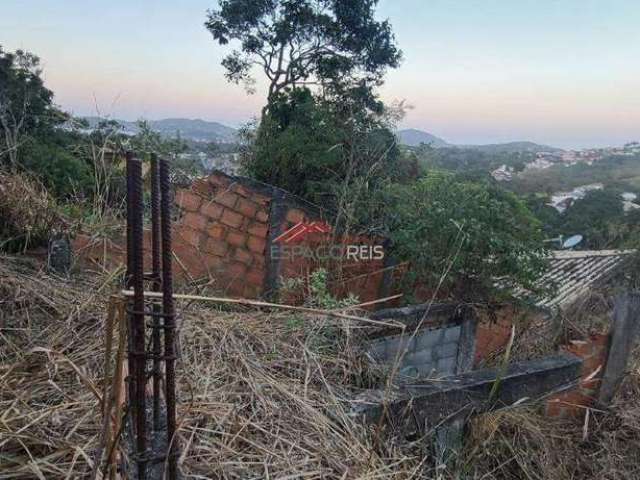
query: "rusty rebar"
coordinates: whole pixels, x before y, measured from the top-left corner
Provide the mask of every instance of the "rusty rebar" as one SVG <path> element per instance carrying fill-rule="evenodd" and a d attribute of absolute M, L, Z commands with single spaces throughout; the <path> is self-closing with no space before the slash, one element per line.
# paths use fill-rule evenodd
<path fill-rule="evenodd" d="M 176 425 L 175 359 L 175 313 L 173 301 L 172 276 L 172 239 L 171 216 L 171 197 L 169 175 L 169 162 L 165 159 L 160 159 L 159 166 L 160 173 L 162 245 L 162 299 L 164 321 L 165 365 L 165 395 L 167 411 L 167 440 L 169 445 L 168 454 L 168 480 L 177 480 L 177 461 L 176 454 L 177 450 Z"/>
<path fill-rule="evenodd" d="M 133 255 L 133 241 L 132 228 L 134 220 L 131 207 L 134 203 L 132 187 L 133 169 L 132 165 L 133 157 L 133 152 L 126 152 L 125 156 L 126 160 L 126 214 L 127 218 L 126 227 L 126 236 L 127 270 L 125 278 L 125 282 L 128 289 L 132 288 L 133 269 L 132 265 Z M 137 400 L 135 379 L 135 371 L 136 363 L 133 355 L 128 355 L 128 371 L 127 382 L 130 405 L 136 404 Z M 134 349 L 133 339 L 134 335 L 133 318 L 130 314 L 127 324 L 127 330 L 128 351 L 133 353 Z M 132 421 L 135 422 L 133 411 L 132 414 Z"/>
<path fill-rule="evenodd" d="M 159 293 L 161 286 L 161 232 L 160 209 L 160 174 L 157 155 L 152 153 L 151 158 L 151 239 L 152 261 L 152 275 L 153 279 L 152 290 Z M 154 315 L 153 320 L 152 343 L 153 363 L 152 367 L 153 389 L 153 406 L 152 410 L 153 426 L 154 431 L 158 430 L 160 426 L 161 371 L 160 367 L 161 343 L 161 336 L 160 332 L 161 320 L 159 315 Z M 152 308 L 155 313 L 161 313 L 161 307 L 155 302 Z"/>
<path fill-rule="evenodd" d="M 131 169 L 131 200 L 130 204 L 131 224 L 131 249 L 132 287 L 134 292 L 132 317 L 133 351 L 128 352 L 134 359 L 134 372 L 136 396 L 133 407 L 136 430 L 136 436 L 138 475 L 138 480 L 145 480 L 146 476 L 147 451 L 146 405 L 145 390 L 146 382 L 145 333 L 144 272 L 143 219 L 142 162 L 132 157 L 128 165 Z"/>

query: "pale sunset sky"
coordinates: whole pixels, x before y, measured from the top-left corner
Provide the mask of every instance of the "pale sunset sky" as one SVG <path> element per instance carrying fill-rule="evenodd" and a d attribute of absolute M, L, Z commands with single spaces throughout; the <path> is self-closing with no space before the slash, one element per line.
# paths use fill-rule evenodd
<path fill-rule="evenodd" d="M 527 140 L 568 148 L 616 145 L 640 138 L 640 0 L 380 0 L 377 17 L 389 19 L 405 58 L 400 68 L 390 72 L 380 94 L 386 102 L 405 100 L 412 108 L 399 126 L 423 129 L 453 143 L 486 143 Z M 0 11 L 0 44 L 5 50 L 26 49 L 42 57 L 46 84 L 55 92 L 55 103 L 79 116 L 100 114 L 122 119 L 184 117 L 218 121 L 235 127 L 256 116 L 265 99 L 258 82 L 258 93 L 249 97 L 241 86 L 226 83 L 219 60 L 231 49 L 217 46 L 203 25 L 207 8 L 216 7 L 216 0 L 2 0 Z"/>

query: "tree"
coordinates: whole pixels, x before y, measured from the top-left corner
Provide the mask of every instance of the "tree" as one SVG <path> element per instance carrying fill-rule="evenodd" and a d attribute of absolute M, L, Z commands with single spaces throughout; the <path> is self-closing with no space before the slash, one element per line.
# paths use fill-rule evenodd
<path fill-rule="evenodd" d="M 348 210 L 353 210 L 360 200 L 365 200 L 384 178 L 395 178 L 397 171 L 394 167 L 399 157 L 399 150 L 394 136 L 388 127 L 383 116 L 357 109 L 348 114 L 342 113 L 342 105 L 316 97 L 307 89 L 299 88 L 289 92 L 281 92 L 272 102 L 271 109 L 263 118 L 259 129 L 247 129 L 244 134 L 249 143 L 242 156 L 242 164 L 246 173 L 263 182 L 273 184 L 325 207 L 339 211 L 346 208 L 346 198 L 351 204 Z"/>
<path fill-rule="evenodd" d="M 380 83 L 387 67 L 397 68 L 402 53 L 396 48 L 389 21 L 376 21 L 374 15 L 378 0 L 220 0 L 218 9 L 209 10 L 205 26 L 221 46 L 237 40 L 241 46 L 222 60 L 228 80 L 252 87 L 254 80 L 251 74 L 253 67 L 259 67 L 267 78 L 269 83 L 265 112 L 278 95 L 288 88 L 294 88 L 312 84 L 319 85 L 325 90 L 339 93 L 346 88 L 359 87 L 369 92 L 372 87 Z"/>
<path fill-rule="evenodd" d="M 440 287 L 440 293 L 459 299 L 472 301 L 490 299 L 504 290 L 520 287 L 534 290 L 536 281 L 544 270 L 546 263 L 539 222 L 516 196 L 489 182 L 463 180 L 451 172 L 433 171 L 409 185 L 393 185 L 385 191 L 379 203 L 384 231 L 392 242 L 391 252 L 399 260 L 407 260 L 410 265 L 410 278 L 434 291 Z"/>
<path fill-rule="evenodd" d="M 584 198 L 576 200 L 558 219 L 555 225 L 555 233 L 564 235 L 565 237 L 576 234 L 584 235 L 584 242 L 579 246 L 590 249 L 603 249 L 616 247 L 624 240 L 626 227 L 625 226 L 627 216 L 624 214 L 622 201 L 619 191 L 607 188 L 602 190 L 594 190 L 587 193 Z"/>
<path fill-rule="evenodd" d="M 66 118 L 52 105 L 53 93 L 45 87 L 41 76 L 40 61 L 38 57 L 28 52 L 18 50 L 14 53 L 4 52 L 0 46 L 0 126 L 3 135 L 0 141 L 0 158 L 6 157 L 10 168 L 15 170 L 18 165 L 20 147 L 24 145 L 27 137 L 40 129 L 63 122 Z"/>

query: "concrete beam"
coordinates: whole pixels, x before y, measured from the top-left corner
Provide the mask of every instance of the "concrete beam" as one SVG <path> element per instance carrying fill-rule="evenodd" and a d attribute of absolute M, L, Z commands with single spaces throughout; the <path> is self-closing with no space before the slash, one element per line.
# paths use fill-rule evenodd
<path fill-rule="evenodd" d="M 614 309 L 610 343 L 598 399 L 602 404 L 607 405 L 611 403 L 625 375 L 629 358 L 634 347 L 640 324 L 640 293 L 626 293 L 617 296 L 614 300 Z"/>
<path fill-rule="evenodd" d="M 478 370 L 435 381 L 427 381 L 405 385 L 385 398 L 383 390 L 371 390 L 360 394 L 354 403 L 353 415 L 360 416 L 367 423 L 383 422 L 399 428 L 406 434 L 419 432 L 437 425 L 447 419 L 504 407 L 523 399 L 535 400 L 555 391 L 571 386 L 580 376 L 582 360 L 570 354 L 561 354 L 531 361 L 512 363 L 501 379 L 497 369 Z M 497 378 L 500 382 L 494 400 L 489 402 L 490 393 Z"/>

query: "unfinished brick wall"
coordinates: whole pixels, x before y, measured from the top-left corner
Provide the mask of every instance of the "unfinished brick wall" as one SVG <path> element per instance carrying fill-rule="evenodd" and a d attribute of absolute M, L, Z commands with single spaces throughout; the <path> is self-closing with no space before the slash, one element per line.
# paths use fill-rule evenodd
<path fill-rule="evenodd" d="M 494 311 L 492 315 L 481 315 L 478 320 L 476 331 L 475 364 L 477 365 L 494 353 L 504 348 L 508 343 L 512 333 L 512 328 L 517 318 L 520 313 L 516 307 L 512 305 L 508 305 Z"/>
<path fill-rule="evenodd" d="M 581 370 L 581 379 L 576 387 L 551 397 L 545 403 L 545 415 L 550 417 L 567 418 L 582 418 L 585 414 L 587 408 L 592 407 L 595 403 L 600 383 L 600 376 L 606 363 L 609 335 L 604 334 L 593 334 L 586 340 L 575 340 L 562 347 L 566 351 L 583 359 L 583 364 Z"/>
<path fill-rule="evenodd" d="M 188 189 L 177 190 L 175 201 L 178 208 L 178 218 L 174 224 L 174 252 L 177 275 L 192 281 L 205 280 L 211 287 L 228 295 L 256 298 L 261 295 L 265 277 L 265 254 L 270 198 L 224 175 L 212 175 L 204 179 L 198 180 Z"/>
<path fill-rule="evenodd" d="M 297 256 L 281 259 L 278 266 L 278 273 L 283 278 L 305 278 L 312 272 L 320 268 L 325 268 L 333 274 L 328 288 L 336 297 L 343 298 L 350 294 L 357 296 L 360 302 L 367 302 L 380 298 L 382 285 L 384 280 L 384 259 L 362 259 L 344 258 L 340 260 L 332 259 L 328 260 Z M 378 245 L 382 245 L 384 239 L 360 235 L 346 235 L 336 238 L 330 233 L 313 233 L 305 236 L 302 242 L 303 246 L 315 251 L 322 249 L 326 251 L 333 246 L 343 249 L 350 245 L 356 245 L 365 248 L 371 248 Z M 317 219 L 313 212 L 308 212 L 296 207 L 290 207 L 286 211 L 283 221 L 278 231 L 283 232 L 300 222 L 309 222 Z M 293 301 L 300 300 L 300 292 L 280 292 L 285 294 L 285 298 Z"/>
<path fill-rule="evenodd" d="M 388 292 L 392 277 L 384 275 L 384 261 L 378 260 L 333 263 L 329 264 L 302 258 L 289 259 L 272 257 L 271 248 L 277 236 L 301 221 L 331 220 L 316 207 L 280 189 L 245 178 L 228 176 L 219 171 L 205 178 L 197 180 L 188 188 L 178 189 L 175 196 L 175 218 L 173 226 L 174 271 L 176 279 L 207 286 L 225 295 L 237 297 L 295 301 L 300 299 L 279 291 L 282 279 L 304 277 L 322 265 L 332 272 L 341 272 L 329 288 L 339 297 L 351 292 L 363 302 L 379 298 L 381 292 Z M 125 263 L 125 238 L 110 238 L 108 243 L 96 241 L 89 236 L 80 234 L 74 241 L 74 252 L 86 262 L 110 270 Z M 373 245 L 383 240 L 363 236 L 338 239 L 328 234 L 305 237 L 304 242 L 311 247 L 338 242 L 346 244 Z M 150 250 L 150 234 L 145 230 L 145 250 L 147 258 Z"/>

